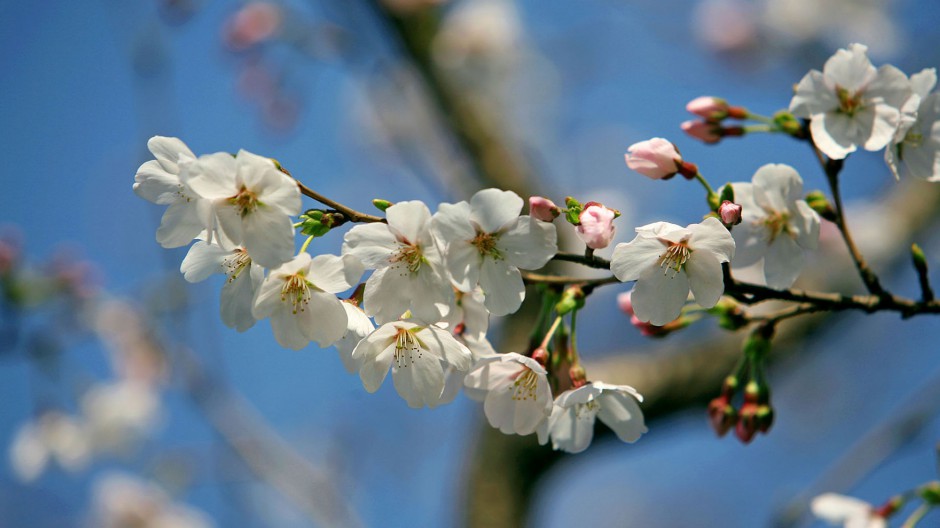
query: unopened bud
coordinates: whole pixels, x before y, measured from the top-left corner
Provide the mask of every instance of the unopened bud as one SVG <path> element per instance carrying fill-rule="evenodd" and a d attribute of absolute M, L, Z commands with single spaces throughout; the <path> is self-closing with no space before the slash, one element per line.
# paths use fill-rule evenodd
<path fill-rule="evenodd" d="M 530 207 L 529 212 L 530 216 L 544 222 L 551 222 L 560 215 L 560 208 L 550 199 L 538 196 L 532 196 L 529 200 Z"/>
<path fill-rule="evenodd" d="M 730 403 L 729 399 L 723 396 L 719 396 L 710 402 L 708 408 L 708 413 L 710 424 L 719 437 L 723 437 L 731 428 L 735 426 L 738 420 L 738 413 Z"/>
<path fill-rule="evenodd" d="M 940 482 L 936 481 L 932 481 L 918 488 L 917 493 L 924 501 L 931 505 L 937 506 L 936 505 L 940 504 Z"/>
<path fill-rule="evenodd" d="M 719 327 L 728 330 L 737 330 L 749 324 L 749 321 L 744 310 L 741 307 L 739 303 L 729 298 L 721 298 L 717 304 L 707 312 L 716 316 Z"/>
<path fill-rule="evenodd" d="M 380 211 L 384 212 L 390 207 L 395 204 L 387 200 L 381 199 L 373 199 L 372 204 Z"/>
<path fill-rule="evenodd" d="M 687 111 L 700 117 L 706 120 L 715 122 L 720 121 L 728 117 L 729 104 L 723 99 L 710 96 L 701 96 L 689 102 L 686 106 Z"/>
<path fill-rule="evenodd" d="M 782 110 L 773 115 L 773 119 L 775 124 L 783 131 L 792 136 L 799 138 L 803 138 L 806 133 L 802 122 L 786 110 Z"/>
<path fill-rule="evenodd" d="M 555 308 L 558 315 L 560 316 L 582 308 L 585 302 L 584 300 L 585 296 L 583 291 L 580 287 L 572 286 L 565 290 Z"/>
<path fill-rule="evenodd" d="M 774 409 L 768 404 L 758 406 L 755 417 L 758 430 L 763 434 L 766 434 L 773 425 L 774 417 Z"/>
<path fill-rule="evenodd" d="M 579 216 L 579 223 L 576 230 L 578 236 L 589 249 L 604 249 L 611 243 L 615 234 L 615 227 L 612 221 L 619 215 L 619 211 L 608 208 L 601 204 L 594 202 L 588 202 Z"/>
<path fill-rule="evenodd" d="M 569 375 L 573 388 L 579 388 L 587 383 L 586 373 L 583 367 L 579 364 L 575 364 L 569 368 Z"/>
<path fill-rule="evenodd" d="M 718 208 L 718 214 L 722 222 L 726 226 L 738 225 L 742 220 L 742 207 L 740 204 L 736 204 L 730 201 L 724 200 Z"/>
<path fill-rule="evenodd" d="M 676 148 L 671 142 L 662 138 L 652 138 L 652 139 L 636 143 L 629 147 L 625 159 L 629 168 L 652 179 L 668 179 L 679 173 L 684 161 Z"/>
<path fill-rule="evenodd" d="M 546 366 L 548 361 L 549 357 L 548 351 L 543 347 L 538 347 L 531 353 L 531 358 L 543 366 Z"/>
<path fill-rule="evenodd" d="M 814 190 L 807 194 L 805 198 L 806 204 L 821 217 L 829 221 L 836 221 L 836 214 L 828 199 L 822 191 L 818 190 Z"/>
<path fill-rule="evenodd" d="M 618 306 L 621 311 L 628 315 L 633 316 L 635 315 L 633 308 L 632 301 L 632 290 L 628 292 L 623 292 L 618 295 L 617 300 Z"/>
<path fill-rule="evenodd" d="M 301 235 L 319 237 L 327 234 L 334 225 L 334 217 L 331 213 L 317 209 L 312 209 L 303 213 L 300 217 L 302 223 L 301 228 Z"/>
<path fill-rule="evenodd" d="M 739 415 L 739 419 L 736 425 L 735 432 L 736 436 L 742 443 L 747 444 L 751 442 L 758 431 L 756 416 L 757 412 L 757 405 L 752 403 L 745 403 L 741 408 Z"/>
<path fill-rule="evenodd" d="M 683 131 L 690 136 L 707 144 L 714 144 L 719 142 L 723 136 L 721 125 L 712 122 L 702 121 L 685 121 L 680 126 Z"/>
<path fill-rule="evenodd" d="M 926 257 L 922 249 L 918 244 L 914 243 L 911 247 L 911 255 L 913 264 L 918 273 L 926 274 L 928 270 Z"/>

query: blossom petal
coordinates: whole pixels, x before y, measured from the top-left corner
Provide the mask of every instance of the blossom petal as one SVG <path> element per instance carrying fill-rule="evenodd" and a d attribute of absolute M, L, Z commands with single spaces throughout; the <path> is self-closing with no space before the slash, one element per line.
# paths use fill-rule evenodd
<path fill-rule="evenodd" d="M 388 223 L 388 227 L 396 232 L 405 240 L 407 244 L 414 244 L 418 242 L 421 236 L 429 227 L 429 223 L 431 219 L 431 214 L 427 206 L 422 201 L 411 201 L 399 202 L 393 205 L 386 210 L 386 215 Z"/>
<path fill-rule="evenodd" d="M 713 253 L 704 251 L 694 251 L 686 264 L 689 282 L 696 303 L 705 308 L 711 308 L 717 303 L 724 291 L 723 275 L 721 265 Z"/>
<path fill-rule="evenodd" d="M 290 217 L 278 210 L 266 208 L 262 206 L 242 218 L 244 245 L 254 261 L 266 268 L 275 268 L 292 259 L 294 255 L 294 233 Z"/>
<path fill-rule="evenodd" d="M 350 282 L 349 278 L 353 276 L 357 277 L 362 275 L 362 266 L 359 260 L 351 256 L 339 256 L 328 254 L 321 254 L 311 259 L 306 278 L 319 289 L 332 294 L 343 292 L 352 287 L 355 281 Z"/>
<path fill-rule="evenodd" d="M 420 408 L 426 406 L 433 407 L 439 404 L 444 387 L 443 368 L 440 361 L 436 356 L 418 351 L 402 351 L 400 359 L 392 365 L 393 382 L 397 391 L 406 401 L 411 408 Z"/>
<path fill-rule="evenodd" d="M 834 159 L 843 159 L 849 154 L 856 150 L 856 145 L 853 140 L 857 136 L 856 129 L 857 125 L 851 118 L 844 114 L 833 112 L 813 114 L 810 125 L 810 129 L 814 143 L 828 157 Z"/>
<path fill-rule="evenodd" d="M 356 372 L 360 369 L 361 361 L 351 355 L 359 342 L 374 331 L 375 327 L 367 315 L 361 309 L 350 302 L 343 301 L 343 307 L 346 311 L 347 319 L 347 329 L 342 339 L 335 344 L 335 345 L 345 369 L 351 373 Z"/>
<path fill-rule="evenodd" d="M 804 262 L 803 250 L 796 243 L 794 239 L 782 233 L 769 246 L 764 261 L 764 273 L 768 287 L 776 289 L 785 289 L 791 287 L 802 270 Z"/>
<path fill-rule="evenodd" d="M 207 199 L 214 200 L 228 198 L 236 195 L 238 191 L 235 180 L 235 159 L 228 153 L 215 153 L 202 156 L 190 163 L 185 164 L 184 169 L 181 173 L 181 180 L 200 196 Z"/>
<path fill-rule="evenodd" d="M 386 225 L 379 222 L 355 226 L 345 234 L 342 253 L 354 255 L 369 269 L 376 269 L 388 266 L 391 255 L 403 247 Z"/>
<path fill-rule="evenodd" d="M 477 225 L 484 233 L 496 233 L 505 225 L 520 215 L 524 202 L 516 193 L 493 188 L 480 190 L 471 198 L 469 219 Z"/>
<path fill-rule="evenodd" d="M 817 249 L 820 230 L 820 219 L 817 213 L 811 209 L 809 205 L 803 200 L 799 200 L 794 203 L 795 212 L 794 217 L 791 221 L 798 226 L 796 242 L 804 249 L 813 250 Z"/>
<path fill-rule="evenodd" d="M 291 309 L 282 302 L 270 317 L 271 326 L 276 340 L 281 346 L 294 350 L 299 350 L 307 346 L 311 340 L 307 336 L 304 331 L 300 317 L 297 316 L 303 312 L 292 313 Z"/>
<path fill-rule="evenodd" d="M 220 310 L 221 319 L 225 325 L 238 331 L 243 332 L 252 327 L 257 322 L 252 313 L 255 294 L 263 280 L 263 269 L 259 266 L 250 264 L 250 270 L 245 270 L 236 277 L 226 282 L 221 291 Z"/>
<path fill-rule="evenodd" d="M 554 449 L 574 454 L 584 451 L 590 444 L 593 437 L 594 425 L 598 409 L 580 408 L 577 404 L 569 407 L 555 405 L 548 422 L 548 428 Z"/>
<path fill-rule="evenodd" d="M 222 265 L 224 258 L 232 253 L 217 245 L 208 243 L 200 240 L 191 246 L 186 256 L 181 263 L 180 270 L 183 275 L 185 280 L 192 283 L 201 282 L 213 274 L 223 272 Z"/>
<path fill-rule="evenodd" d="M 431 353 L 442 359 L 458 370 L 465 371 L 469 369 L 471 365 L 471 354 L 469 349 L 464 345 L 457 341 L 449 332 L 433 326 L 429 326 L 418 335 Z"/>
<path fill-rule="evenodd" d="M 316 341 L 321 348 L 330 346 L 342 338 L 346 331 L 348 324 L 346 312 L 341 301 L 331 293 L 311 291 L 309 303 L 299 315 L 303 321 L 302 330 L 307 338 L 312 341 Z"/>
<path fill-rule="evenodd" d="M 657 269 L 657 261 L 667 248 L 664 243 L 654 238 L 648 238 L 639 234 L 631 242 L 617 244 L 613 252 L 611 262 L 611 270 L 620 282 L 636 280 L 651 268 Z"/>
<path fill-rule="evenodd" d="M 734 257 L 735 244 L 732 236 L 716 217 L 708 217 L 698 224 L 692 224 L 687 228 L 693 233 L 689 240 L 689 245 L 693 249 L 693 253 L 706 251 L 710 253 L 720 262 L 728 262 Z"/>
<path fill-rule="evenodd" d="M 790 203 L 802 199 L 803 182 L 799 174 L 793 167 L 783 164 L 766 164 L 757 170 L 752 179 L 753 185 L 761 192 L 755 192 L 754 197 L 758 204 L 765 210 L 778 211 L 787 211 Z"/>
<path fill-rule="evenodd" d="M 476 233 L 470 222 L 470 204 L 464 201 L 454 204 L 442 203 L 432 218 L 432 232 L 442 247 L 446 247 L 455 241 L 468 241 L 473 239 Z"/>
<path fill-rule="evenodd" d="M 640 321 L 662 326 L 676 319 L 680 314 L 690 291 L 688 278 L 685 271 L 675 272 L 671 270 L 664 270 L 654 266 L 648 269 L 637 281 L 632 294 L 632 301 L 635 314 Z"/>
<path fill-rule="evenodd" d="M 480 286 L 485 296 L 484 304 L 491 314 L 499 316 L 515 312 L 521 304 L 525 295 L 525 288 L 520 271 L 516 268 L 507 264 L 504 260 L 491 258 L 483 258 L 483 262 L 480 272 Z"/>
<path fill-rule="evenodd" d="M 180 247 L 190 243 L 207 227 L 203 213 L 207 210 L 208 204 L 201 200 L 196 202 L 179 202 L 172 205 L 165 211 L 156 234 L 157 241 L 165 248 L 171 248 Z"/>
<path fill-rule="evenodd" d="M 521 216 L 512 221 L 507 229 L 500 235 L 496 246 L 508 263 L 523 269 L 537 269 L 543 266 L 557 253 L 556 230 L 554 224 L 539 221 L 529 216 Z"/>
<path fill-rule="evenodd" d="M 445 262 L 447 270 L 450 274 L 455 286 L 462 291 L 468 292 L 476 288 L 480 281 L 480 275 L 483 258 L 477 248 L 465 241 L 454 241 L 448 247 Z"/>
<path fill-rule="evenodd" d="M 640 436 L 648 431 L 645 425 L 643 414 L 636 399 L 625 391 L 614 390 L 603 392 L 598 398 L 599 407 L 598 418 L 614 431 L 621 441 L 632 443 L 638 440 Z"/>
<path fill-rule="evenodd" d="M 848 49 L 840 49 L 826 61 L 823 71 L 824 76 L 832 81 L 838 86 L 851 92 L 855 92 L 861 89 L 865 89 L 877 76 L 877 71 L 867 56 L 867 46 L 860 44 L 854 43 L 849 45 Z"/>
<path fill-rule="evenodd" d="M 179 174 L 179 169 L 178 163 L 181 157 L 191 158 L 195 158 L 195 155 L 181 139 L 175 137 L 153 136 L 148 141 L 147 146 L 150 151 L 164 170 L 173 174 Z"/>
<path fill-rule="evenodd" d="M 827 86 L 823 74 L 817 70 L 812 70 L 803 77 L 797 86 L 788 110 L 797 117 L 808 118 L 816 114 L 824 113 L 839 107 L 839 102 L 834 91 Z"/>

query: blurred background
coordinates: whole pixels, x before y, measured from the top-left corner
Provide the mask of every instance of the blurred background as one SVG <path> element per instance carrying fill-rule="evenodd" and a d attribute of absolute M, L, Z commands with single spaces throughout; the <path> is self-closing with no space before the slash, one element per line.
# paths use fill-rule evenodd
<path fill-rule="evenodd" d="M 562 458 L 528 438 L 505 437 L 488 429 L 481 406 L 462 397 L 434 410 L 410 410 L 388 383 L 372 396 L 344 369 L 334 349 L 280 350 L 266 321 L 241 334 L 222 326 L 218 313 L 221 279 L 187 285 L 177 271 L 186 249 L 164 250 L 154 240 L 162 209 L 135 197 L 130 187 L 151 135 L 179 136 L 197 153 L 244 149 L 277 159 L 308 187 L 365 212 L 372 198 L 457 202 L 481 187 L 497 186 L 562 201 L 567 194 L 620 209 L 618 242 L 632 239 L 633 227 L 661 219 L 687 225 L 704 214 L 701 192 L 693 183 L 650 181 L 626 169 L 622 158 L 629 144 L 656 136 L 670 138 L 713 184 L 748 180 L 763 163 L 790 163 L 802 173 L 806 189 L 825 188 L 824 177 L 807 145 L 783 137 L 756 135 L 706 146 L 682 135 L 686 101 L 713 94 L 767 116 L 789 104 L 793 83 L 850 42 L 866 43 L 876 66 L 889 61 L 909 74 L 940 65 L 940 6 L 929 0 L 524 0 L 299 0 L 262 2 L 155 0 L 42 3 L 11 1 L 0 4 L 0 149 L 6 160 L 0 219 L 0 447 L 0 526 L 545 526 L 811 526 L 806 502 L 821 491 L 845 492 L 875 503 L 937 476 L 937 441 L 940 436 L 940 325 L 930 316 L 901 321 L 895 314 L 823 316 L 783 326 L 770 375 L 777 420 L 770 434 L 747 445 L 713 436 L 704 409 L 739 352 L 742 335 L 720 331 L 707 320 L 662 341 L 645 339 L 616 308 L 617 286 L 593 294 L 578 329 L 590 379 L 634 384 L 645 395 L 650 432 L 634 445 L 621 444 L 601 430 L 588 452 Z M 938 191 L 924 182 L 895 182 L 878 153 L 862 152 L 847 161 L 843 186 L 859 244 L 892 291 L 914 297 L 919 291 L 905 252 L 916 241 L 939 268 Z M 823 232 L 823 247 L 796 286 L 862 292 L 836 235 Z M 490 340 L 509 352 L 527 330 L 519 319 L 494 323 Z M 342 230 L 314 241 L 311 252 L 339 252 Z"/>

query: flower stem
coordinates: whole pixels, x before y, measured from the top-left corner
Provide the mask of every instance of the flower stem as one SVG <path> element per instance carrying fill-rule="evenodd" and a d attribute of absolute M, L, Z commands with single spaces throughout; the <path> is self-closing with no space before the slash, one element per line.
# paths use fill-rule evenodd
<path fill-rule="evenodd" d="M 905 521 L 901 527 L 902 528 L 914 528 L 926 515 L 931 509 L 932 505 L 925 502 L 918 507 Z"/>
<path fill-rule="evenodd" d="M 541 348 L 547 348 L 549 343 L 562 321 L 562 316 L 557 316 L 548 331 L 545 335 L 540 345 Z"/>
<path fill-rule="evenodd" d="M 761 122 L 776 127 L 776 123 L 773 118 L 749 112 L 747 112 L 746 119 Z"/>
<path fill-rule="evenodd" d="M 311 242 L 315 237 L 313 236 L 309 236 L 305 241 L 301 247 L 300 252 L 300 253 L 304 253 L 307 249 Z"/>
<path fill-rule="evenodd" d="M 780 132 L 781 130 L 777 127 L 773 125 L 750 125 L 742 127 L 742 128 L 745 133 L 764 133 L 762 132 L 771 133 Z"/>
<path fill-rule="evenodd" d="M 349 221 L 356 223 L 387 222 L 384 218 L 360 212 L 346 206 L 330 199 L 314 191 L 296 179 L 295 180 L 302 194 L 334 209 L 348 218 Z"/>

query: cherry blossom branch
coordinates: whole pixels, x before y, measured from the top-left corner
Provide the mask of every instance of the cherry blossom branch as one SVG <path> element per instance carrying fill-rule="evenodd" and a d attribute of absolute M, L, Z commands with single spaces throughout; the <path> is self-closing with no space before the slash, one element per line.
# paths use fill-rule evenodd
<path fill-rule="evenodd" d="M 617 284 L 621 282 L 615 276 L 611 276 L 599 278 L 587 278 L 571 276 L 561 276 L 522 272 L 524 282 L 531 284 L 566 285 L 575 285 L 595 287 L 610 284 Z"/>
<path fill-rule="evenodd" d="M 834 201 L 835 222 L 848 249 L 857 270 L 869 293 L 881 297 L 891 296 L 881 285 L 878 277 L 869 267 L 855 243 L 847 224 L 845 220 L 843 204 L 839 186 L 839 175 L 844 164 L 844 160 L 827 159 L 816 146 L 812 144 L 815 153 L 826 175 Z"/>
<path fill-rule="evenodd" d="M 306 186 L 300 181 L 295 179 L 302 194 L 311 198 L 325 205 L 334 209 L 345 216 L 349 221 L 357 223 L 387 222 L 384 218 L 364 213 L 358 211 L 343 205 L 320 194 Z"/>

